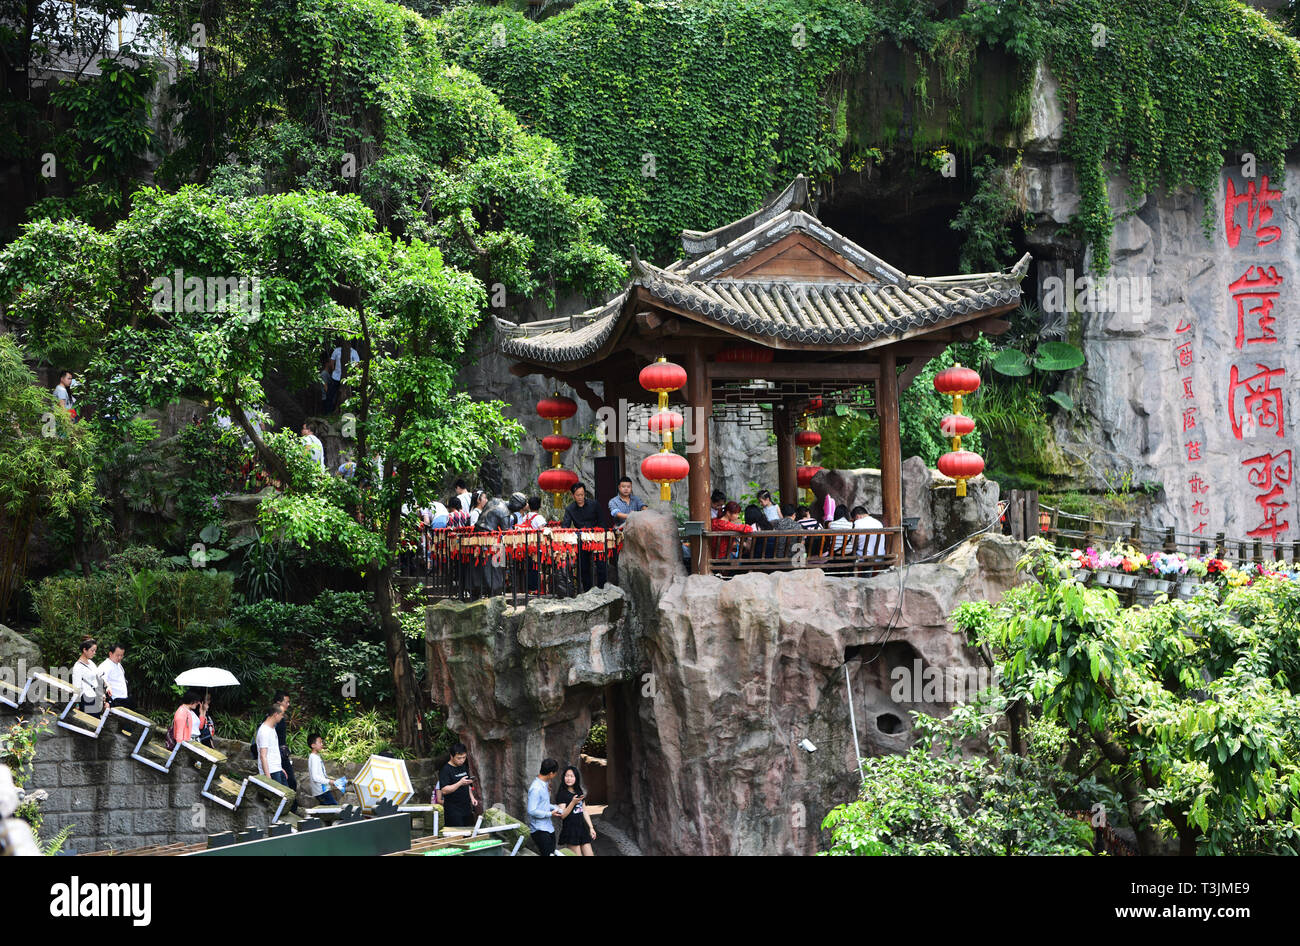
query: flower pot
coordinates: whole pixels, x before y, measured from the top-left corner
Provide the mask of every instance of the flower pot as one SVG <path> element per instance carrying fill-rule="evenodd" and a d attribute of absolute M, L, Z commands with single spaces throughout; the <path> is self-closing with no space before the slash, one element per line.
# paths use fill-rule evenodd
<path fill-rule="evenodd" d="M 1174 582 L 1158 578 L 1151 578 L 1149 577 L 1140 579 L 1138 588 L 1139 592 L 1145 595 L 1153 596 L 1157 594 L 1169 594 L 1172 590 Z"/>
<path fill-rule="evenodd" d="M 1071 577 L 1080 583 L 1086 585 L 1090 580 L 1093 574 L 1089 569 L 1083 568 L 1071 569 Z"/>
<path fill-rule="evenodd" d="M 1182 579 L 1178 584 L 1178 597 L 1188 599 L 1194 597 L 1201 583 L 1200 577 L 1190 576 Z"/>

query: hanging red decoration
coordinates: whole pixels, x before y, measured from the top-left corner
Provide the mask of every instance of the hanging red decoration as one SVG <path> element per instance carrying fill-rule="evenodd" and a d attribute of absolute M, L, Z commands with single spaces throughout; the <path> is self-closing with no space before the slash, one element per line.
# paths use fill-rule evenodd
<path fill-rule="evenodd" d="M 667 361 L 661 356 L 657 361 L 649 365 L 639 373 L 639 383 L 646 390 L 662 394 L 678 390 L 685 385 L 687 378 L 685 370 L 679 365 Z"/>
<path fill-rule="evenodd" d="M 815 475 L 824 468 L 817 466 L 800 466 L 797 471 L 797 484 L 799 488 L 810 489 L 811 482 Z"/>
<path fill-rule="evenodd" d="M 552 397 L 541 399 L 537 405 L 537 411 L 540 416 L 554 421 L 573 417 L 577 411 L 577 405 L 574 400 L 565 396 L 560 396 L 557 391 Z"/>
<path fill-rule="evenodd" d="M 576 473 L 561 469 L 560 454 L 572 447 L 572 440 L 562 434 L 562 420 L 573 417 L 577 411 L 577 404 L 573 399 L 560 395 L 557 390 L 551 397 L 540 400 L 537 405 L 538 415 L 552 421 L 552 433 L 542 438 L 542 448 L 551 453 L 552 468 L 543 472 L 538 479 L 539 487 L 552 494 L 553 504 L 557 509 L 561 506 L 564 492 L 579 480 Z"/>
<path fill-rule="evenodd" d="M 814 397 L 809 399 L 804 409 L 804 414 L 812 413 L 821 410 L 825 404 L 822 397 Z"/>
<path fill-rule="evenodd" d="M 936 375 L 934 382 L 934 388 L 938 393 L 952 396 L 954 400 L 953 413 L 960 414 L 962 406 L 962 396 L 974 393 L 979 387 L 981 382 L 978 373 L 971 369 L 962 366 L 958 363 Z"/>
<path fill-rule="evenodd" d="M 660 484 L 661 499 L 666 501 L 671 498 L 671 483 L 685 479 L 689 472 L 689 464 L 686 458 L 678 454 L 670 452 L 659 452 L 646 457 L 641 464 L 641 471 L 646 480 Z"/>
<path fill-rule="evenodd" d="M 941 473 L 957 481 L 956 495 L 960 497 L 966 496 L 966 481 L 981 474 L 984 469 L 984 461 L 982 457 L 970 451 L 961 450 L 943 454 L 938 461 L 938 468 Z"/>
<path fill-rule="evenodd" d="M 662 438 L 662 445 L 659 453 L 647 457 L 641 464 L 642 473 L 645 478 L 660 485 L 660 497 L 663 502 L 671 499 L 671 483 L 679 481 L 688 475 L 689 465 L 685 458 L 672 452 L 673 442 L 672 432 L 684 424 L 682 415 L 668 409 L 668 394 L 686 385 L 687 377 L 684 369 L 660 356 L 656 361 L 642 370 L 639 375 L 639 382 L 643 388 L 658 394 L 658 410 L 649 418 L 648 429 Z"/>
<path fill-rule="evenodd" d="M 934 387 L 939 393 L 953 397 L 953 411 L 943 417 L 940 426 L 941 433 L 951 439 L 951 451 L 940 458 L 938 464 L 940 472 L 957 480 L 956 496 L 966 497 L 966 480 L 981 473 L 984 467 L 984 460 L 976 454 L 962 449 L 961 438 L 972 433 L 975 427 L 974 419 L 962 413 L 962 397 L 977 391 L 981 383 L 978 373 L 959 364 L 938 373 L 934 380 Z"/>
<path fill-rule="evenodd" d="M 771 349 L 748 345 L 730 346 L 719 351 L 712 360 L 716 362 L 771 363 L 774 359 L 774 353 Z"/>
<path fill-rule="evenodd" d="M 562 468 L 554 468 L 543 471 L 538 478 L 538 485 L 542 490 L 553 494 L 557 508 L 560 506 L 560 496 L 578 482 L 578 475 L 572 471 Z"/>
<path fill-rule="evenodd" d="M 822 439 L 820 433 L 810 430 L 805 429 L 797 432 L 795 436 L 795 442 L 798 447 L 806 448 L 810 448 L 818 446 Z"/>
<path fill-rule="evenodd" d="M 941 422 L 941 432 L 948 437 L 960 437 L 968 435 L 973 432 L 976 423 L 972 417 L 961 414 L 946 414 Z"/>
<path fill-rule="evenodd" d="M 666 431 L 673 431 L 681 428 L 685 422 L 682 415 L 675 411 L 670 410 L 653 413 L 648 419 L 647 426 L 649 431 L 659 436 Z"/>

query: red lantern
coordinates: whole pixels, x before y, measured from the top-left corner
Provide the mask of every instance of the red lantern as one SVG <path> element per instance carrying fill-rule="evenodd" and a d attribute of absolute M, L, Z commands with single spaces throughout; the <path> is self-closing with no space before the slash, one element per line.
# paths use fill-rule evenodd
<path fill-rule="evenodd" d="M 537 412 L 541 417 L 553 420 L 566 419 L 574 416 L 577 411 L 577 403 L 567 396 L 561 396 L 557 393 L 551 397 L 542 399 L 537 404 Z"/>
<path fill-rule="evenodd" d="M 667 361 L 661 358 L 640 371 L 639 378 L 639 383 L 646 390 L 662 394 L 681 389 L 686 383 L 687 377 L 684 369 L 678 365 Z"/>
<path fill-rule="evenodd" d="M 647 423 L 648 430 L 655 434 L 661 434 L 666 431 L 673 431 L 681 428 L 684 423 L 684 418 L 679 412 L 671 411 L 659 411 L 651 415 Z"/>
<path fill-rule="evenodd" d="M 804 466 L 797 469 L 797 486 L 800 488 L 809 489 L 814 476 L 824 468 L 820 467 Z"/>
<path fill-rule="evenodd" d="M 970 451 L 961 450 L 943 454 L 938 461 L 938 468 L 941 473 L 957 481 L 956 496 L 961 497 L 967 496 L 966 481 L 981 474 L 984 469 L 984 461 L 982 457 Z"/>
<path fill-rule="evenodd" d="M 732 346 L 721 350 L 712 358 L 716 362 L 771 363 L 774 359 L 774 352 L 770 349 L 755 346 L 746 345 L 742 346 Z"/>
<path fill-rule="evenodd" d="M 639 382 L 643 388 L 658 394 L 658 411 L 649 418 L 648 429 L 662 438 L 661 451 L 645 459 L 640 467 L 645 478 L 660 485 L 660 497 L 663 502 L 671 499 L 671 483 L 679 481 L 687 476 L 690 464 L 684 458 L 672 452 L 672 432 L 684 425 L 684 417 L 677 412 L 668 410 L 668 394 L 683 387 L 688 379 L 684 369 L 660 356 L 656 361 L 642 370 L 639 375 Z"/>
<path fill-rule="evenodd" d="M 967 415 L 955 414 L 948 414 L 941 420 L 941 432 L 947 437 L 959 437 L 969 435 L 974 430 L 975 424 L 974 419 Z"/>
<path fill-rule="evenodd" d="M 538 478 L 538 485 L 543 491 L 552 493 L 557 507 L 560 503 L 559 496 L 578 482 L 578 475 L 572 471 L 561 468 L 551 468 L 543 471 Z"/>
<path fill-rule="evenodd" d="M 804 413 L 811 413 L 822 409 L 824 405 L 823 399 L 820 397 L 814 397 L 809 399 L 804 409 Z"/>
<path fill-rule="evenodd" d="M 565 436 L 552 434 L 543 437 L 541 443 L 544 450 L 548 452 L 556 453 L 566 451 L 572 447 L 572 440 Z"/>
<path fill-rule="evenodd" d="M 973 370 L 957 364 L 937 374 L 934 380 L 934 387 L 937 392 L 947 395 L 959 396 L 971 394 L 978 390 L 981 382 L 978 374 Z"/>
<path fill-rule="evenodd" d="M 818 432 L 810 430 L 799 430 L 795 436 L 795 442 L 798 447 L 809 448 L 815 447 L 819 445 L 821 441 L 821 436 Z"/>
<path fill-rule="evenodd" d="M 661 452 L 646 457 L 641 464 L 641 471 L 646 480 L 660 484 L 660 499 L 667 502 L 671 497 L 670 484 L 686 478 L 689 472 L 689 462 L 677 453 Z"/>

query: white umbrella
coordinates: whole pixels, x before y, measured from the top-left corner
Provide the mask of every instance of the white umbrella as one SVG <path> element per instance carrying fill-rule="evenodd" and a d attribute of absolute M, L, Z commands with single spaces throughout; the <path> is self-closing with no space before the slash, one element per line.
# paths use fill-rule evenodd
<path fill-rule="evenodd" d="M 202 688 L 206 691 L 212 688 L 241 685 L 236 677 L 228 671 L 219 668 L 209 667 L 200 667 L 185 671 L 175 678 L 176 684 L 188 687 Z"/>
<path fill-rule="evenodd" d="M 175 683 L 184 686 L 199 687 L 207 689 L 219 687 L 241 685 L 236 677 L 228 671 L 219 668 L 207 667 L 199 667 L 183 672 L 175 678 Z"/>
<path fill-rule="evenodd" d="M 375 807 L 381 799 L 388 798 L 395 805 L 401 805 L 407 802 L 413 793 L 413 786 L 404 760 L 372 755 L 353 781 L 363 811 L 367 813 Z"/>

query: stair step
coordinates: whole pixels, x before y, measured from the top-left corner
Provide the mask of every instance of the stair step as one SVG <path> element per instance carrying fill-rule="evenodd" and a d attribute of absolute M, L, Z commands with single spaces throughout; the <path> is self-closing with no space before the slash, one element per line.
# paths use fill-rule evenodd
<path fill-rule="evenodd" d="M 170 752 L 161 744 L 154 742 L 146 742 L 139 752 L 143 755 L 150 757 L 160 763 L 166 764 L 170 756 Z"/>
<path fill-rule="evenodd" d="M 213 788 L 216 793 L 229 797 L 232 801 L 239 796 L 242 787 L 241 783 L 225 775 L 219 775 L 214 781 Z"/>
<path fill-rule="evenodd" d="M 63 721 L 67 728 L 84 733 L 92 737 L 97 735 L 100 725 L 100 719 L 75 708 L 68 713 Z"/>

